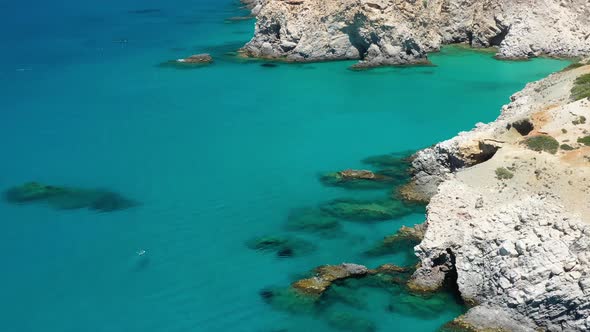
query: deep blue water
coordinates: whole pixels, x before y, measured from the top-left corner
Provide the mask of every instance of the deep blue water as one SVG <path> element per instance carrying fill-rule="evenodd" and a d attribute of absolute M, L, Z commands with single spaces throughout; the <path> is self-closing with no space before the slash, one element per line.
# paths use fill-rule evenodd
<path fill-rule="evenodd" d="M 111 213 L 97 213 L 85 210 L 55 210 L 43 205 L 17 205 L 0 202 L 0 295 L 0 331 L 21 332 L 28 331 L 338 331 L 326 323 L 323 315 L 295 315 L 273 309 L 259 298 L 259 290 L 271 286 L 285 286 L 317 265 L 356 262 L 373 267 L 385 262 L 408 264 L 405 254 L 367 259 L 360 253 L 400 227 L 421 222 L 425 216 L 415 213 L 401 219 L 367 224 L 342 221 L 344 232 L 332 240 L 304 234 L 296 235 L 314 243 L 319 249 L 308 256 L 284 258 L 247 249 L 243 242 L 257 235 L 285 233 L 283 226 L 291 210 L 343 197 L 386 198 L 390 191 L 355 191 L 325 187 L 316 179 L 319 172 L 365 167 L 359 160 L 371 155 L 422 148 L 472 127 L 476 122 L 493 120 L 510 95 L 528 83 L 568 64 L 563 61 L 540 59 L 529 62 L 503 62 L 492 59 L 490 54 L 448 49 L 431 57 L 436 67 L 390 68 L 359 72 L 348 71 L 349 62 L 261 67 L 259 61 L 245 62 L 224 54 L 237 49 L 251 37 L 254 22 L 224 23 L 226 17 L 246 14 L 232 0 L 196 1 L 129 0 L 92 2 L 65 0 L 50 3 L 34 0 L 30 2 L 0 2 L 0 35 L 3 46 L 0 55 L 0 152 L 0 190 L 29 181 L 83 188 L 108 188 L 142 203 L 139 207 Z M 397 297 L 369 287 L 354 295 L 366 305 L 362 309 L 336 305 L 332 310 L 349 312 L 374 322 L 380 330 L 432 331 L 461 312 L 462 307 L 450 300 L 444 311 L 419 317 L 406 310 L 385 310 Z M 201 52 L 212 52 L 217 62 L 204 68 L 185 70 L 158 67 L 157 63 Z M 154 8 L 159 10 L 141 15 L 128 11 Z M 139 249 L 147 250 L 147 259 L 136 256 Z"/>

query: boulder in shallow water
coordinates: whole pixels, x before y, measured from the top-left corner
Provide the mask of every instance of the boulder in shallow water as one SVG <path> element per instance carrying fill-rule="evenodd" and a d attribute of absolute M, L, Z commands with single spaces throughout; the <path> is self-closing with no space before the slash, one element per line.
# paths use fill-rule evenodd
<path fill-rule="evenodd" d="M 194 55 L 184 58 L 173 60 L 167 61 L 159 65 L 162 67 L 170 67 L 180 69 L 184 69 L 199 68 L 212 63 L 213 59 L 211 55 L 203 53 L 205 54 L 198 54 Z"/>
<path fill-rule="evenodd" d="M 368 269 L 364 266 L 356 264 L 346 263 L 338 265 L 327 265 L 318 267 L 314 271 L 315 275 L 313 277 L 299 280 L 293 283 L 292 287 L 306 294 L 313 295 L 320 295 L 327 290 L 334 281 L 355 277 L 360 277 L 365 275 L 368 273 Z"/>
<path fill-rule="evenodd" d="M 179 59 L 175 60 L 180 63 L 193 64 L 203 64 L 210 63 L 214 60 L 210 54 L 203 53 L 205 54 L 200 54 L 192 55 L 186 58 Z"/>
<path fill-rule="evenodd" d="M 352 189 L 373 189 L 386 188 L 390 187 L 394 179 L 385 175 L 384 175 L 367 170 L 356 170 L 348 169 L 343 171 L 327 173 L 320 176 L 320 181 L 326 185 L 331 186 L 337 186 Z"/>

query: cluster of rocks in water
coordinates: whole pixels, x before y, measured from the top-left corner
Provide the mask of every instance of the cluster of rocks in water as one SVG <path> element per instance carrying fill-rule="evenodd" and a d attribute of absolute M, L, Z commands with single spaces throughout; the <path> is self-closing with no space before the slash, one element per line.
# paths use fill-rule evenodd
<path fill-rule="evenodd" d="M 54 208 L 59 209 L 80 209 L 85 208 L 101 212 L 110 212 L 127 209 L 136 206 L 137 202 L 124 197 L 117 193 L 111 191 L 98 189 L 82 189 L 58 186 L 47 185 L 35 182 L 30 182 L 5 190 L 4 197 L 7 202 L 18 204 L 45 203 Z"/>
<path fill-rule="evenodd" d="M 345 263 L 337 265 L 330 265 L 320 266 L 313 270 L 310 277 L 295 281 L 289 286 L 263 289 L 260 294 L 264 301 L 276 309 L 290 313 L 315 315 L 337 329 L 359 332 L 376 331 L 376 323 L 358 314 L 359 310 L 367 309 L 368 305 L 363 289 L 370 288 L 382 291 L 390 297 L 390 302 L 383 307 L 383 311 L 425 318 L 431 318 L 446 310 L 450 301 L 456 301 L 452 294 L 445 292 L 422 294 L 424 293 L 409 293 L 405 285 L 414 268 L 407 268 L 389 264 L 382 265 L 374 269 L 370 269 L 365 266 L 351 263 Z M 349 311 L 342 309 L 348 306 L 353 308 Z"/>

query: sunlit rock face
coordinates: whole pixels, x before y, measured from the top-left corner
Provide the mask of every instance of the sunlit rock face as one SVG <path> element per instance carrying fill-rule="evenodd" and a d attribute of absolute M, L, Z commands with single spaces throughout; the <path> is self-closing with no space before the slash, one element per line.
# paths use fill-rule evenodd
<path fill-rule="evenodd" d="M 590 233 L 590 193 L 588 189 L 590 174 L 590 148 L 586 143 L 589 128 L 586 119 L 590 118 L 590 100 L 576 95 L 590 73 L 590 66 L 575 66 L 531 84 L 511 97 L 511 103 L 503 107 L 501 116 L 492 123 L 479 125 L 474 129 L 418 153 L 412 163 L 417 171 L 412 182 L 417 188 L 424 185 L 436 189 L 427 208 L 427 228 L 423 240 L 415 249 L 422 263 L 410 282 L 417 287 L 434 289 L 451 273 L 464 300 L 476 306 L 454 324 L 475 329 L 501 329 L 509 331 L 588 331 L 590 327 Z M 481 142 L 496 146 L 494 153 L 480 159 L 472 157 L 487 149 Z"/>
<path fill-rule="evenodd" d="M 427 52 L 437 51 L 442 44 L 464 42 L 476 47 L 499 46 L 498 56 L 504 58 L 526 58 L 543 54 L 559 56 L 578 56 L 590 53 L 590 42 L 587 37 L 590 32 L 590 4 L 584 0 L 570 0 L 558 2 L 551 0 L 528 1 L 524 0 L 426 0 L 422 1 L 380 0 L 305 0 L 289 1 L 277 0 L 255 1 L 246 1 L 258 18 L 254 37 L 242 50 L 248 56 L 283 59 L 289 61 L 316 61 L 350 59 L 360 59 L 359 67 L 421 63 L 427 63 Z"/>

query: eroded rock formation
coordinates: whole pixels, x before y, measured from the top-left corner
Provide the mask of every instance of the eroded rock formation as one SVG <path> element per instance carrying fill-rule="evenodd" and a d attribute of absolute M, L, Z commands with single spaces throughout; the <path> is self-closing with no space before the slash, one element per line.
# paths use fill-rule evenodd
<path fill-rule="evenodd" d="M 348 0 L 243 0 L 257 17 L 255 36 L 242 50 L 247 56 L 283 59 L 289 61 L 317 61 L 343 59 L 360 59 L 359 67 L 427 62 L 427 52 L 437 51 L 442 44 L 464 42 L 476 47 L 499 46 L 498 56 L 504 58 L 524 58 L 541 55 L 566 56 L 577 56 L 590 53 L 590 2 L 583 0 Z"/>
<path fill-rule="evenodd" d="M 590 217 L 590 147 L 584 143 L 590 128 L 585 119 L 590 117 L 590 99 L 574 99 L 571 92 L 577 79 L 590 73 L 590 66 L 579 66 L 574 69 L 554 74 L 543 80 L 529 84 L 524 90 L 512 96 L 512 102 L 503 108 L 501 116 L 490 124 L 480 124 L 473 130 L 418 153 L 413 162 L 416 169 L 413 185 L 418 192 L 432 194 L 427 212 L 427 229 L 423 241 L 415 248 L 422 265 L 413 276 L 412 283 L 435 288 L 452 271 L 462 298 L 475 306 L 468 314 L 456 321 L 458 325 L 521 331 L 589 331 L 590 325 Z M 532 144 L 529 137 L 547 138 Z M 557 141 L 561 146 L 556 150 L 553 141 Z"/>

